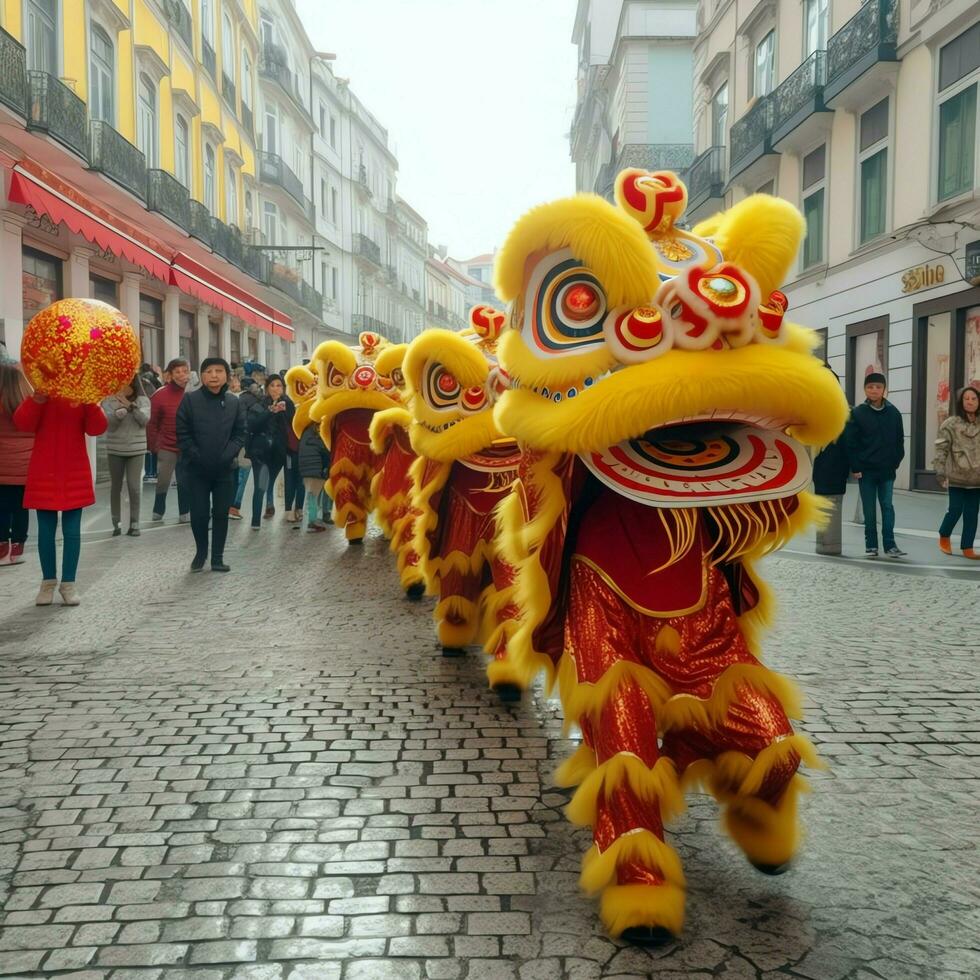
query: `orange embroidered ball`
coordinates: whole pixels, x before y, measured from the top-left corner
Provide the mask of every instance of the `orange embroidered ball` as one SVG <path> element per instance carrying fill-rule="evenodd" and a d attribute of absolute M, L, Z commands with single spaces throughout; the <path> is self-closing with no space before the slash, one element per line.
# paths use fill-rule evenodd
<path fill-rule="evenodd" d="M 141 356 L 139 342 L 127 318 L 118 310 L 103 302 L 90 299 L 65 299 L 54 303 L 34 316 L 25 329 L 21 349 L 21 360 L 26 376 L 36 391 L 78 403 L 97 403 L 126 385 L 138 371 Z"/>

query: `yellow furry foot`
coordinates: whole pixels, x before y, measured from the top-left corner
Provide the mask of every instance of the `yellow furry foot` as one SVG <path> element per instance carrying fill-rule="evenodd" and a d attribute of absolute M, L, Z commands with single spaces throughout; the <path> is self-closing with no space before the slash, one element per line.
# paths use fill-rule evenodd
<path fill-rule="evenodd" d="M 366 521 L 353 521 L 346 524 L 345 529 L 345 534 L 348 541 L 351 541 L 363 539 L 366 531 Z"/>
<path fill-rule="evenodd" d="M 734 798 L 727 804 L 722 820 L 724 828 L 754 865 L 780 866 L 791 860 L 798 848 L 800 841 L 800 831 L 797 819 L 797 798 L 806 785 L 802 777 L 796 776 L 788 785 L 777 805 L 773 806 L 760 799 L 751 797 Z"/>
<path fill-rule="evenodd" d="M 682 933 L 685 911 L 685 892 L 683 887 L 667 883 L 662 885 L 610 885 L 603 890 L 600 902 L 600 917 L 608 932 L 616 938 L 626 930 L 638 927 L 664 928 L 676 937 Z"/>

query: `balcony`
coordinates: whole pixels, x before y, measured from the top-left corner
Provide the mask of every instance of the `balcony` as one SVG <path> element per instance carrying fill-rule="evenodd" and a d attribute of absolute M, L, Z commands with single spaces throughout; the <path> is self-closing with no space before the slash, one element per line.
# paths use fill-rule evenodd
<path fill-rule="evenodd" d="M 305 197 L 302 182 L 278 155 L 262 151 L 260 155 L 260 167 L 259 176 L 261 181 L 277 185 L 283 189 L 303 207 L 306 208 L 308 203 Z"/>
<path fill-rule="evenodd" d="M 368 180 L 367 167 L 362 163 L 358 165 L 355 177 L 358 190 L 368 198 L 372 197 L 372 192 Z"/>
<path fill-rule="evenodd" d="M 236 104 L 236 88 L 234 80 L 222 72 L 221 85 L 222 96 L 228 104 L 234 108 Z"/>
<path fill-rule="evenodd" d="M 293 299 L 298 303 L 302 304 L 302 291 L 300 285 L 300 278 L 297 272 L 289 266 L 273 261 L 270 266 L 270 272 L 268 283 Z"/>
<path fill-rule="evenodd" d="M 354 330 L 358 332 L 365 331 L 372 331 L 383 335 L 386 330 L 386 325 L 380 320 L 372 316 L 361 313 L 354 313 L 352 316 L 352 326 Z"/>
<path fill-rule="evenodd" d="M 220 255 L 228 261 L 241 268 L 244 263 L 243 244 L 240 232 L 237 228 L 226 224 L 216 217 L 210 217 L 212 239 L 211 244 L 213 251 Z"/>
<path fill-rule="evenodd" d="M 90 133 L 89 169 L 100 172 L 132 193 L 141 200 L 145 200 L 147 185 L 147 171 L 144 154 L 135 146 L 128 141 L 105 121 L 92 121 Z"/>
<path fill-rule="evenodd" d="M 85 103 L 75 95 L 71 89 L 55 77 L 41 71 L 28 71 L 30 103 L 27 124 L 28 130 L 44 132 L 85 159 L 88 155 L 88 121 Z"/>
<path fill-rule="evenodd" d="M 247 244 L 244 248 L 243 261 L 243 269 L 256 280 L 268 284 L 270 276 L 270 260 L 264 252 L 253 246 Z"/>
<path fill-rule="evenodd" d="M 315 125 L 299 88 L 296 78 L 289 67 L 287 54 L 281 46 L 267 42 L 263 44 L 259 65 L 259 72 L 260 76 L 275 82 L 300 111 L 311 126 Z"/>
<path fill-rule="evenodd" d="M 710 148 L 696 158 L 690 166 L 686 179 L 688 194 L 687 213 L 689 217 L 700 207 L 709 201 L 715 199 L 720 200 L 724 197 L 725 174 L 725 146 L 716 146 Z"/>
<path fill-rule="evenodd" d="M 816 51 L 775 89 L 771 96 L 773 107 L 773 122 L 772 143 L 777 145 L 805 123 L 817 114 L 828 112 L 823 96 L 826 79 L 827 52 Z M 811 126 L 804 126 L 807 131 L 794 135 L 794 142 L 809 143 Z"/>
<path fill-rule="evenodd" d="M 250 138 L 254 140 L 254 122 L 252 109 L 243 102 L 241 106 L 241 120 L 244 128 Z"/>
<path fill-rule="evenodd" d="M 187 229 L 190 235 L 211 247 L 212 241 L 211 215 L 206 205 L 196 200 L 191 199 L 189 203 L 189 225 Z"/>
<path fill-rule="evenodd" d="M 318 319 L 322 319 L 323 309 L 323 298 L 321 293 L 308 284 L 305 280 L 301 280 L 300 284 L 301 296 L 300 302 L 304 309 L 315 315 Z"/>
<path fill-rule="evenodd" d="M 386 265 L 384 268 L 384 273 L 386 284 L 393 286 L 397 286 L 398 282 L 398 274 L 397 267 L 392 265 Z"/>
<path fill-rule="evenodd" d="M 188 189 L 169 173 L 160 169 L 149 169 L 147 173 L 147 208 L 163 215 L 185 230 L 190 228 L 190 199 Z"/>
<path fill-rule="evenodd" d="M 892 72 L 897 61 L 898 0 L 868 0 L 848 22 L 828 40 L 826 82 L 824 89 L 824 99 L 828 106 L 866 73 L 872 72 L 871 81 L 876 81 L 875 76 Z"/>
<path fill-rule="evenodd" d="M 770 95 L 757 99 L 751 109 L 731 127 L 730 134 L 731 155 L 729 173 L 730 180 L 740 175 L 763 156 L 774 152 L 772 145 L 773 103 Z"/>
<path fill-rule="evenodd" d="M 215 50 L 206 37 L 202 34 L 201 43 L 202 41 L 202 62 L 206 70 L 210 75 L 213 80 L 217 81 L 216 56 Z"/>
<path fill-rule="evenodd" d="M 366 259 L 379 269 L 382 267 L 381 256 L 381 251 L 379 245 L 366 236 L 356 232 L 352 237 L 353 248 L 355 255 Z"/>
<path fill-rule="evenodd" d="M 178 35 L 184 42 L 189 50 L 193 51 L 193 33 L 192 16 L 183 0 L 167 0 L 165 5 L 167 19 Z"/>
<path fill-rule="evenodd" d="M 25 47 L 0 27 L 0 102 L 21 116 L 26 117 L 28 101 L 26 54 Z"/>
<path fill-rule="evenodd" d="M 616 156 L 615 167 L 616 174 L 626 168 L 637 168 L 649 171 L 661 171 L 665 170 L 679 172 L 689 167 L 694 157 L 694 144 L 625 144 Z"/>

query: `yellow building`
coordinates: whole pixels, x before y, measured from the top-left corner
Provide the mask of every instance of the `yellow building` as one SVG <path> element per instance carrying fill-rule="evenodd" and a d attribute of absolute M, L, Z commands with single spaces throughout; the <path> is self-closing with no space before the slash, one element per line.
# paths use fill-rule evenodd
<path fill-rule="evenodd" d="M 252 0 L 0 0 L 0 162 L 4 187 L 0 200 L 0 336 L 16 354 L 24 322 L 39 308 L 61 295 L 92 295 L 115 303 L 139 326 L 145 360 L 158 363 L 181 354 L 195 362 L 213 352 L 237 362 L 252 358 L 282 369 L 295 359 L 298 335 L 321 327 L 322 301 L 309 290 L 297 299 L 273 288 L 268 255 L 250 243 L 249 229 L 258 221 L 248 212 L 257 188 L 256 112 L 259 10 Z"/>

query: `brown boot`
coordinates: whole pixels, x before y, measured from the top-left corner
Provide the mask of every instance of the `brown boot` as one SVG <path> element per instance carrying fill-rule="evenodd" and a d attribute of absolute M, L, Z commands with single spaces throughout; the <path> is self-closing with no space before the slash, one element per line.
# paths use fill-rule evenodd
<path fill-rule="evenodd" d="M 950 555 L 952 554 L 951 539 L 948 537 L 939 537 L 939 549 L 945 554 Z"/>

